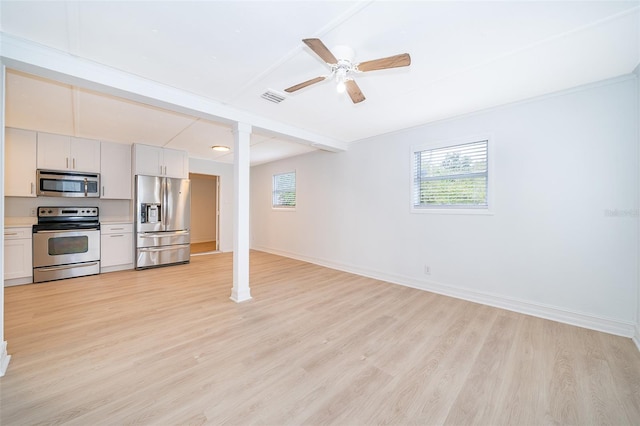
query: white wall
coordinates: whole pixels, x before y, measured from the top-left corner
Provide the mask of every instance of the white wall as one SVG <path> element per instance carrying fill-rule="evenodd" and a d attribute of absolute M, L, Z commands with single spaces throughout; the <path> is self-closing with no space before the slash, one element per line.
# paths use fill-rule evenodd
<path fill-rule="evenodd" d="M 223 252 L 233 252 L 233 185 L 233 165 L 215 162 L 206 160 L 190 158 L 189 161 L 190 172 L 195 173 L 219 176 L 220 189 L 219 200 L 220 205 L 219 232 L 219 250 Z"/>
<path fill-rule="evenodd" d="M 351 146 L 346 153 L 317 152 L 252 168 L 252 247 L 395 282 L 619 334 L 632 336 L 637 313 L 638 253 L 638 199 L 639 194 L 636 80 L 630 76 L 575 90 L 365 140 Z M 491 134 L 494 145 L 494 215 L 410 214 L 410 145 L 468 137 L 477 134 Z M 271 175 L 288 170 L 297 170 L 297 205 L 296 212 L 273 211 L 270 205 Z M 424 275 L 424 265 L 430 265 L 431 275 Z"/>
<path fill-rule="evenodd" d="M 634 342 L 640 351 L 640 275 L 638 281 L 637 296 L 637 304 L 636 325 L 635 329 Z M 637 95 L 637 100 L 636 104 L 637 106 L 638 134 L 639 142 L 640 140 L 640 65 L 638 65 L 635 70 L 636 81 Z M 640 249 L 640 232 L 638 237 L 639 251 Z M 638 158 L 639 165 L 640 163 L 640 155 Z M 639 266 L 639 272 L 640 270 L 640 264 Z M 640 176 L 638 178 L 640 181 Z M 639 216 L 638 220 L 640 220 Z"/>

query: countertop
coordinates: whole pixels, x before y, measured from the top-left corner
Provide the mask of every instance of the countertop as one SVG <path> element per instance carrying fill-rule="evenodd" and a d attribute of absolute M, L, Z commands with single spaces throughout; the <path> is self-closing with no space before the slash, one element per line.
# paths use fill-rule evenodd
<path fill-rule="evenodd" d="M 30 227 L 37 223 L 37 218 L 33 217 L 4 217 L 4 224 L 5 228 L 24 227 Z"/>
<path fill-rule="evenodd" d="M 99 220 L 101 224 L 133 224 L 133 220 L 131 218 L 115 217 L 103 217 Z"/>

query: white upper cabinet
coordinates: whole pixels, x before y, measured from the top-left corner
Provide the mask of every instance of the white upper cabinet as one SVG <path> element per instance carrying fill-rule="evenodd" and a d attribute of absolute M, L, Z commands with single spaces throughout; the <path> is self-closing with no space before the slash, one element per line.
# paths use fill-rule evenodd
<path fill-rule="evenodd" d="M 101 198 L 106 199 L 132 199 L 131 146 L 129 145 L 107 142 L 102 141 L 101 144 L 100 158 L 101 164 Z"/>
<path fill-rule="evenodd" d="M 165 176 L 169 177 L 184 178 L 188 178 L 189 171 L 188 154 L 186 151 L 170 149 L 165 148 L 163 151 L 163 159 Z"/>
<path fill-rule="evenodd" d="M 30 197 L 36 197 L 36 152 L 37 136 L 36 132 L 26 130 L 10 128 L 5 128 L 5 196 Z"/>
<path fill-rule="evenodd" d="M 38 133 L 37 152 L 37 169 L 63 170 L 100 173 L 100 142 L 95 140 L 86 139 L 54 134 L 44 133 Z"/>
<path fill-rule="evenodd" d="M 133 144 L 134 168 L 134 174 L 137 175 L 162 176 L 163 170 L 163 157 L 162 148 L 158 147 L 139 144 Z"/>
<path fill-rule="evenodd" d="M 188 157 L 188 153 L 184 151 L 138 144 L 133 144 L 134 166 L 134 174 L 139 175 L 162 176 L 178 178 L 188 178 L 189 170 Z"/>
<path fill-rule="evenodd" d="M 71 137 L 71 149 L 70 151 L 73 163 L 73 170 L 99 173 L 101 169 L 101 165 L 100 152 L 101 152 L 100 141 L 81 138 L 77 138 Z"/>

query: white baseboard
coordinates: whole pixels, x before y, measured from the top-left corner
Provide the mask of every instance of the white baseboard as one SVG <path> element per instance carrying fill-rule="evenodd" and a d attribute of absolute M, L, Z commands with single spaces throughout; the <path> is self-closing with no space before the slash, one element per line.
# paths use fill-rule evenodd
<path fill-rule="evenodd" d="M 33 283 L 33 277 L 31 276 L 29 277 L 17 278 L 13 279 L 9 279 L 4 281 L 4 286 L 7 287 L 11 286 L 29 284 Z"/>
<path fill-rule="evenodd" d="M 115 272 L 125 270 L 130 270 L 134 269 L 134 265 L 132 262 L 131 264 L 115 265 L 113 266 L 101 267 L 100 273 L 104 273 Z"/>
<path fill-rule="evenodd" d="M 4 376 L 7 370 L 11 356 L 7 354 L 7 343 L 8 342 L 4 341 L 0 344 L 0 377 Z"/>
<path fill-rule="evenodd" d="M 315 264 L 326 267 L 408 287 L 414 288 L 503 309 L 568 324 L 625 337 L 633 337 L 635 332 L 634 342 L 639 346 L 640 339 L 635 323 L 617 320 L 568 310 L 558 307 L 535 303 L 483 292 L 479 292 L 467 289 L 430 281 L 417 280 L 409 277 L 360 268 L 323 259 L 313 258 L 266 247 L 254 246 L 253 249 Z"/>

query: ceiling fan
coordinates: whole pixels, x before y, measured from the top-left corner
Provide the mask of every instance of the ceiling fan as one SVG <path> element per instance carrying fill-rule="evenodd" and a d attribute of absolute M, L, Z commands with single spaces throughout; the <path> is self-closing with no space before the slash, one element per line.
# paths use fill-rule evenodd
<path fill-rule="evenodd" d="M 409 66 L 411 62 L 410 54 L 406 53 L 359 63 L 353 63 L 354 51 L 347 46 L 338 46 L 334 48 L 335 55 L 328 49 L 320 39 L 314 38 L 301 40 L 331 68 L 331 74 L 314 78 L 285 89 L 285 92 L 292 93 L 296 91 L 322 81 L 326 79 L 335 78 L 337 82 L 337 89 L 339 93 L 347 91 L 353 103 L 358 103 L 364 101 L 365 97 L 354 79 L 355 74 L 365 72 L 392 68 Z"/>

